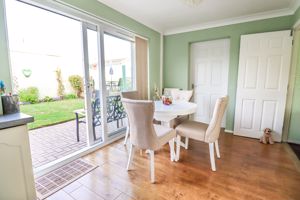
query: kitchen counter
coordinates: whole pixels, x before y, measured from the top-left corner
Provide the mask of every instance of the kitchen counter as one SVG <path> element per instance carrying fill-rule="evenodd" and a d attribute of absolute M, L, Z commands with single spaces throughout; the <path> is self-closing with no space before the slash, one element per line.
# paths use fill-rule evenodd
<path fill-rule="evenodd" d="M 0 178 L 0 200 L 15 200 L 19 199 L 26 200 L 36 200 L 36 193 L 34 180 L 32 163 L 28 132 L 27 123 L 33 122 L 34 118 L 31 116 L 21 113 L 17 113 L 13 114 L 9 114 L 0 116 Z"/>
<path fill-rule="evenodd" d="M 27 124 L 34 121 L 34 118 L 32 116 L 21 113 L 15 113 L 13 114 L 9 114 L 0 116 L 0 129 L 4 129 L 18 126 Z"/>

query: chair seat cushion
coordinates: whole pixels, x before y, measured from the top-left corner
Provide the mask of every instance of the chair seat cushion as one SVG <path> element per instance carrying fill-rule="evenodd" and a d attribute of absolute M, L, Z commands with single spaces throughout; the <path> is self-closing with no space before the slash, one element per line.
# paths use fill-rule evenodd
<path fill-rule="evenodd" d="M 158 138 L 160 146 L 164 145 L 165 144 L 171 140 L 171 139 L 175 138 L 176 134 L 175 130 L 161 125 L 158 125 L 154 124 L 154 128 Z"/>
<path fill-rule="evenodd" d="M 203 141 L 205 140 L 205 136 L 207 128 L 208 128 L 208 124 L 206 124 L 189 120 L 182 123 L 176 127 L 176 133 L 180 135 L 181 136 L 187 137 L 193 139 L 201 141 Z"/>
<path fill-rule="evenodd" d="M 183 116 L 179 116 L 174 119 L 170 122 L 171 126 L 171 127 L 175 128 L 180 124 L 189 119 L 189 116 L 187 115 L 181 115 Z"/>

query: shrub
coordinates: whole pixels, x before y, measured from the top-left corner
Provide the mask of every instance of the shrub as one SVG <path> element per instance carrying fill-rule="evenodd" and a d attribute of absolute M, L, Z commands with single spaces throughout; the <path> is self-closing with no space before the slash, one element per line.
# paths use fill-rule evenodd
<path fill-rule="evenodd" d="M 75 99 L 78 97 L 74 94 L 66 94 L 68 95 L 64 95 L 64 99 Z"/>
<path fill-rule="evenodd" d="M 42 100 L 42 102 L 50 102 L 54 101 L 54 99 L 48 96 L 45 96 Z"/>
<path fill-rule="evenodd" d="M 77 97 L 81 97 L 81 93 L 83 92 L 83 80 L 81 76 L 77 75 L 73 75 L 69 77 L 69 81 L 73 89 L 76 93 Z"/>
<path fill-rule="evenodd" d="M 19 97 L 21 102 L 24 102 L 37 103 L 39 99 L 39 93 L 38 88 L 34 87 L 29 87 L 25 89 L 21 89 L 19 92 Z"/>

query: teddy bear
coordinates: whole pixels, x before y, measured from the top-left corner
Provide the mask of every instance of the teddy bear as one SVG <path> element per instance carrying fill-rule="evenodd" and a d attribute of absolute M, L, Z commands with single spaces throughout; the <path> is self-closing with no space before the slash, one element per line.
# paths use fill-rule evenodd
<path fill-rule="evenodd" d="M 270 128 L 266 128 L 264 131 L 264 133 L 262 137 L 260 138 L 260 142 L 264 143 L 265 144 L 269 143 L 270 144 L 274 144 L 274 142 L 272 138 L 272 133 L 271 135 L 272 130 Z"/>

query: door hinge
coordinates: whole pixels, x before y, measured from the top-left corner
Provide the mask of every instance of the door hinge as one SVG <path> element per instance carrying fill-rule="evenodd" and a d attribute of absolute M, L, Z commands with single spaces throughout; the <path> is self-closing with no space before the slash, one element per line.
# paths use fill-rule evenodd
<path fill-rule="evenodd" d="M 294 36 L 293 35 L 294 30 L 292 29 L 291 28 L 290 36 Z"/>

